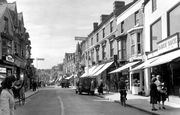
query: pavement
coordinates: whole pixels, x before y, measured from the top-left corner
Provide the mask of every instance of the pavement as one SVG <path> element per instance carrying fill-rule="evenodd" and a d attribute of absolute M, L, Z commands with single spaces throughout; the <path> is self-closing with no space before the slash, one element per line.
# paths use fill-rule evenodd
<path fill-rule="evenodd" d="M 127 107 L 129 107 L 137 109 L 154 115 L 180 115 L 180 98 L 177 96 L 171 96 L 170 94 L 169 99 L 166 100 L 168 101 L 165 101 L 165 105 L 166 109 L 163 109 L 159 110 L 158 108 L 158 104 L 154 106 L 158 109 L 157 111 L 153 111 L 151 110 L 150 97 L 148 96 L 149 97 L 139 95 L 135 95 L 130 93 L 127 94 L 127 99 L 126 104 L 127 102 Z M 106 91 L 104 91 L 104 95 L 99 95 L 96 89 L 95 91 L 95 95 L 100 97 L 103 98 L 114 101 L 115 102 L 120 103 L 120 94 L 116 92 L 112 92 L 106 93 Z M 38 92 L 41 88 L 40 88 L 35 91 L 30 90 L 26 92 L 25 93 L 26 98 L 28 98 L 32 96 Z M 72 86 L 69 88 L 74 89 L 76 88 Z M 16 100 L 15 99 L 16 103 L 18 102 L 17 98 Z"/>

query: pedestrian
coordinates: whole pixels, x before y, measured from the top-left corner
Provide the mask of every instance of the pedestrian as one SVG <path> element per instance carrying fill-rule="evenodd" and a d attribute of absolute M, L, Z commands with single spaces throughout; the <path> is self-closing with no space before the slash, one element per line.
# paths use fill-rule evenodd
<path fill-rule="evenodd" d="M 106 93 L 109 93 L 109 87 L 107 83 L 105 83 L 104 88 L 106 91 Z"/>
<path fill-rule="evenodd" d="M 119 82 L 118 83 L 118 90 L 120 94 L 120 100 L 122 103 L 122 99 L 123 93 L 125 96 L 126 101 L 127 99 L 126 97 L 127 95 L 126 91 L 127 89 L 126 83 L 123 77 L 121 77 Z"/>
<path fill-rule="evenodd" d="M 165 100 L 166 102 L 167 93 L 167 89 L 163 80 L 160 75 L 157 75 L 156 79 L 158 80 L 155 81 L 155 85 L 156 83 L 158 93 L 156 94 L 158 94 L 157 97 L 157 101 L 159 104 L 159 109 L 164 108 L 162 109 L 166 109 L 164 105 Z M 162 108 L 161 105 L 161 101 L 162 103 Z"/>
<path fill-rule="evenodd" d="M 95 81 L 94 78 L 91 82 L 90 86 L 90 90 L 91 94 L 95 95 L 94 94 L 95 88 Z"/>
<path fill-rule="evenodd" d="M 157 93 L 157 87 L 155 83 L 156 79 L 154 76 L 151 80 L 150 89 L 150 104 L 152 104 L 152 109 L 150 110 L 154 111 L 158 110 L 155 108 L 155 104 L 157 104 L 157 95 L 158 91 Z"/>
<path fill-rule="evenodd" d="M 103 96 L 103 88 L 104 84 L 103 86 L 103 80 L 101 78 L 100 82 L 100 86 L 99 84 L 98 91 L 99 95 L 102 94 Z"/>
<path fill-rule="evenodd" d="M 15 106 L 14 95 L 11 88 L 13 85 L 15 80 L 15 76 L 11 75 L 13 76 L 9 76 L 5 78 L 2 84 L 2 91 L 0 97 L 0 111 L 2 115 L 15 115 L 14 110 Z"/>
<path fill-rule="evenodd" d="M 37 85 L 36 81 L 34 81 L 33 84 L 33 91 L 36 91 Z"/>

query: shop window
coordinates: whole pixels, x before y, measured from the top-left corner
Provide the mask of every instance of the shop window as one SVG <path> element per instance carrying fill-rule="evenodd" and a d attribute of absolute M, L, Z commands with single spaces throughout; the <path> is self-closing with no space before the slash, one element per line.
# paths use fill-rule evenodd
<path fill-rule="evenodd" d="M 157 43 L 162 40 L 162 28 L 161 19 L 158 20 L 154 23 L 152 24 L 150 28 L 151 30 L 151 36 L 150 34 L 151 38 L 150 40 L 151 46 L 151 51 L 153 51 L 157 49 Z"/>
<path fill-rule="evenodd" d="M 135 73 L 132 75 L 133 77 L 132 85 L 135 86 L 139 87 L 140 85 L 140 77 L 139 73 Z"/>
<path fill-rule="evenodd" d="M 168 32 L 168 36 L 170 36 L 176 33 L 176 32 L 180 32 L 180 22 L 179 24 L 180 16 L 180 11 L 179 13 L 180 9 L 180 4 L 177 5 L 177 6 L 173 8 L 169 13 L 168 11 L 168 30 L 169 28 Z"/>

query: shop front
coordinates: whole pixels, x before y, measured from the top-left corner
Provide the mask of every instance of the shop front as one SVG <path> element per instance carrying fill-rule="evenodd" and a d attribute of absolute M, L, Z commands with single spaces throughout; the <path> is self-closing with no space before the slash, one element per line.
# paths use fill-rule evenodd
<path fill-rule="evenodd" d="M 156 75 L 160 75 L 165 83 L 168 89 L 168 93 L 171 95 L 179 95 L 179 93 L 178 91 L 180 87 L 180 76 L 179 78 L 180 72 L 180 56 L 179 39 L 179 33 L 177 33 L 161 41 L 157 44 L 158 46 L 158 51 L 157 49 L 158 55 L 156 56 L 156 60 L 155 60 L 149 64 L 144 66 L 144 68 L 149 68 L 150 72 L 149 75 L 149 77 L 150 79 L 153 73 L 156 77 Z"/>

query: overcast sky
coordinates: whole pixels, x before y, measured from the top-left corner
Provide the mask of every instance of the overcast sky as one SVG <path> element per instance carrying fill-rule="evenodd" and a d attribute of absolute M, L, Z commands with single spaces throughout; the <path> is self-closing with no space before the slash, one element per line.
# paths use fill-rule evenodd
<path fill-rule="evenodd" d="M 35 59 L 40 58 L 44 58 L 44 61 L 38 61 L 38 65 L 34 59 L 34 66 L 43 69 L 51 69 L 55 65 L 62 63 L 66 52 L 71 53 L 75 52 L 76 48 L 77 41 L 73 38 L 76 36 L 86 36 L 93 31 L 93 23 L 96 22 L 100 23 L 100 18 L 101 14 L 110 14 L 113 10 L 113 5 L 114 1 L 119 1 L 117 0 L 6 0 L 10 3 L 16 1 L 17 7 L 18 12 L 23 12 L 25 26 L 30 36 L 32 51 L 31 57 Z M 121 0 L 127 3 L 133 0 Z"/>

